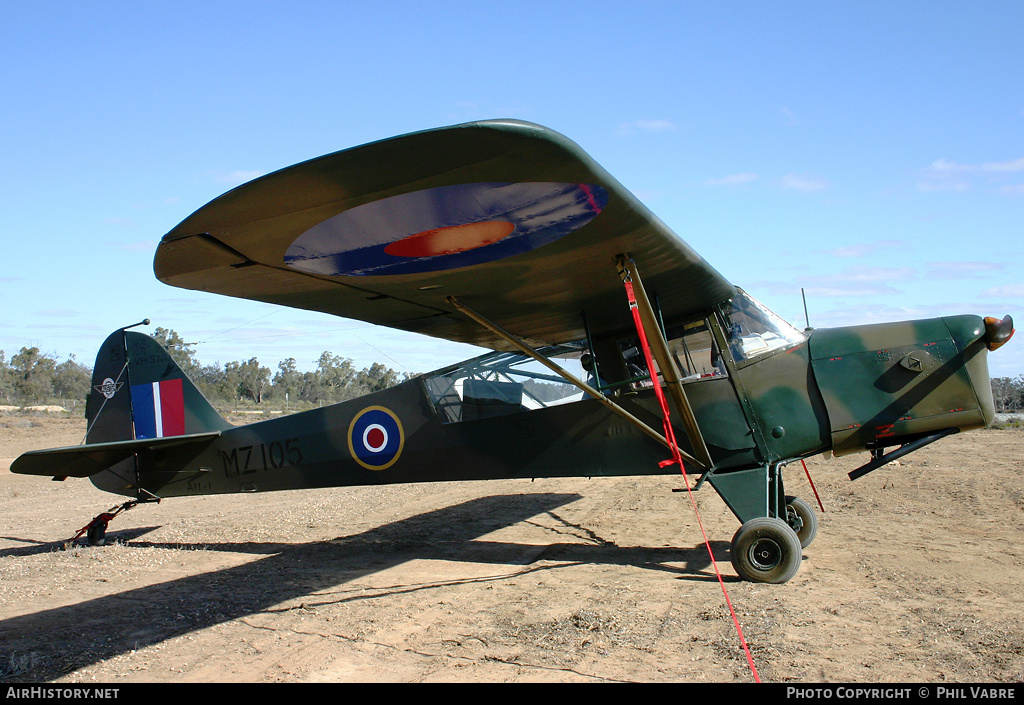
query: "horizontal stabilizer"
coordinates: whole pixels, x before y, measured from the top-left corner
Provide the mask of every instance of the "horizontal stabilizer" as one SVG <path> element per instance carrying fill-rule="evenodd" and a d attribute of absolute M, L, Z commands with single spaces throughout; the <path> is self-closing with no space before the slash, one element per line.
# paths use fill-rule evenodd
<path fill-rule="evenodd" d="M 142 451 L 191 444 L 206 444 L 221 435 L 220 430 L 188 435 L 127 440 L 57 448 L 27 452 L 17 458 L 11 466 L 11 472 L 30 475 L 49 476 L 59 479 L 70 477 L 88 477 L 104 470 Z"/>

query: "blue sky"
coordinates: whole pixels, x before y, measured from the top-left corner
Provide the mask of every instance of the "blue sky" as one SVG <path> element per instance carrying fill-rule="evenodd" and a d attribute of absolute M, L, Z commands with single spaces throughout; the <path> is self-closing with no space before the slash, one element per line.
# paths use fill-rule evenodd
<path fill-rule="evenodd" d="M 289 356 L 308 370 L 323 350 L 353 358 L 361 368 L 377 360 L 401 371 L 422 372 L 476 353 L 469 347 L 414 337 L 352 321 L 167 287 L 151 274 L 158 239 L 192 211 L 245 180 L 310 158 L 390 136 L 477 119 L 511 117 L 547 125 L 575 140 L 723 274 L 802 328 L 801 287 L 807 292 L 811 325 L 822 327 L 967 313 L 1024 318 L 1024 3 L 1014 2 L 528 2 L 301 2 L 35 2 L 0 3 L 0 186 L 4 251 L 0 274 L 0 347 L 9 357 L 25 345 L 90 364 L 108 331 L 146 317 L 192 341 L 202 363 L 258 358 L 270 368 Z M 993 376 L 1024 374 L 1024 338 L 989 356 Z"/>

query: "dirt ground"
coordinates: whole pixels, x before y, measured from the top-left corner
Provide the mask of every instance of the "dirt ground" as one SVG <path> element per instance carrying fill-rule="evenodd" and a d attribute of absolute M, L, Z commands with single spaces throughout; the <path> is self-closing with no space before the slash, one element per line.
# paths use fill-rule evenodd
<path fill-rule="evenodd" d="M 174 499 L 133 509 L 111 522 L 108 547 L 60 546 L 95 515 L 121 502 L 81 479 L 58 482 L 8 473 L 10 461 L 24 450 L 78 444 L 85 433 L 83 420 L 42 415 L 0 415 L 0 681 L 62 683 L 336 681 L 419 682 L 754 681 L 686 491 L 680 477 L 450 483 Z M 865 456 L 807 462 L 823 506 L 818 535 L 795 578 L 781 586 L 739 582 L 729 561 L 728 547 L 738 523 L 710 488 L 695 495 L 719 570 L 762 682 L 1020 682 L 1024 676 L 1024 618 L 1019 601 L 1024 570 L 1024 430 L 984 430 L 950 437 L 852 483 L 846 476 Z M 799 462 L 786 470 L 787 491 L 818 505 Z"/>

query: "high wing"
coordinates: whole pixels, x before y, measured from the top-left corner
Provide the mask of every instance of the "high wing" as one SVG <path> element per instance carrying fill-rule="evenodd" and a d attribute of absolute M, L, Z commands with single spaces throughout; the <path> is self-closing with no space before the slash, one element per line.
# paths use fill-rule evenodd
<path fill-rule="evenodd" d="M 736 289 L 574 143 L 552 130 L 525 122 L 497 119 L 410 134 L 327 155 L 277 171 L 236 188 L 196 211 L 162 238 L 154 263 L 156 277 L 171 285 L 326 313 L 494 349 L 508 349 L 507 342 L 465 318 L 445 299 L 452 295 L 527 341 L 552 344 L 585 338 L 584 315 L 594 337 L 626 332 L 632 324 L 615 264 L 621 254 L 631 255 L 665 318 L 703 311 L 733 295 Z"/>

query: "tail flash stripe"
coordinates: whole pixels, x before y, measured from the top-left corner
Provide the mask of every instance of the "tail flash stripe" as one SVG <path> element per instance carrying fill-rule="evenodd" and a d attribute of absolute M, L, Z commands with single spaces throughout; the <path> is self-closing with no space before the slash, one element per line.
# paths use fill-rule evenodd
<path fill-rule="evenodd" d="M 161 413 L 162 423 L 162 436 L 169 436 L 184 435 L 185 429 L 183 387 L 181 378 L 160 382 Z"/>
<path fill-rule="evenodd" d="M 132 403 L 136 438 L 154 438 L 184 434 L 184 407 L 182 379 L 174 379 L 150 384 L 132 385 L 131 390 Z"/>
<path fill-rule="evenodd" d="M 160 437 L 164 436 L 163 429 L 162 411 L 160 397 L 160 383 L 152 383 L 152 388 L 154 419 L 154 428 L 156 437 Z"/>

